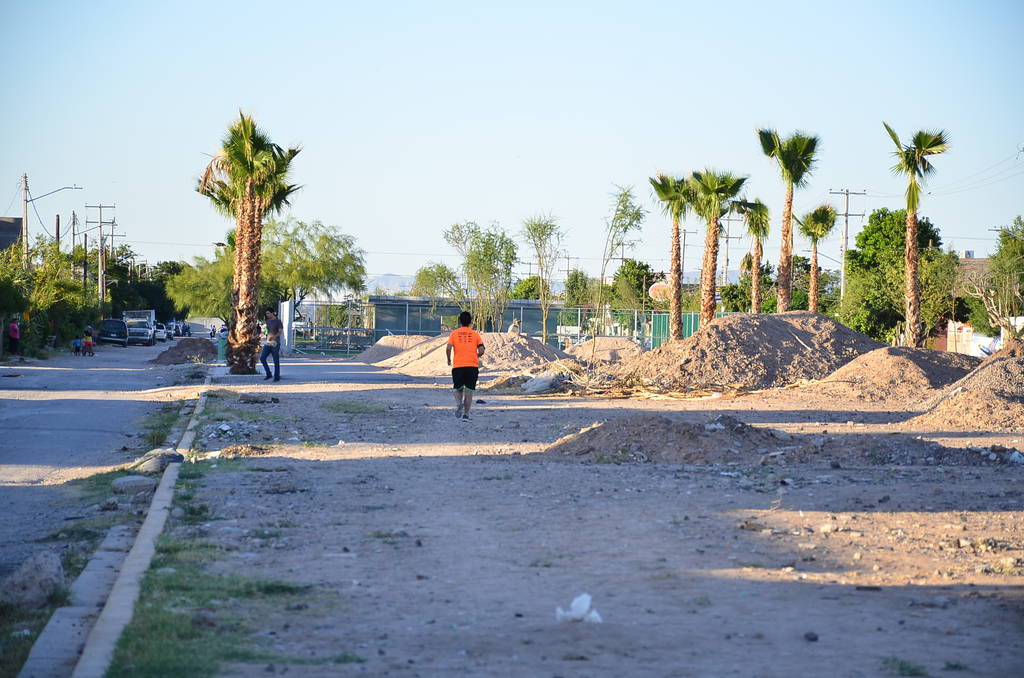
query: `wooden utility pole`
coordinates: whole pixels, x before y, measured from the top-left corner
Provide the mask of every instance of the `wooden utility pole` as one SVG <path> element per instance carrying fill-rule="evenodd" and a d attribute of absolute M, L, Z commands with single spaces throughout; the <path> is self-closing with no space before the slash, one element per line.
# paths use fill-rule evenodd
<path fill-rule="evenodd" d="M 103 209 L 115 209 L 117 205 L 102 205 L 104 204 L 91 205 L 85 204 L 86 209 L 98 209 L 98 220 L 93 221 L 86 218 L 86 225 L 91 224 L 95 224 L 99 228 L 98 271 L 98 300 L 101 305 L 105 298 L 106 289 L 105 280 L 105 261 L 103 227 L 107 225 L 113 226 L 115 220 L 103 221 Z"/>
<path fill-rule="evenodd" d="M 725 224 L 725 235 L 720 237 L 725 241 L 723 249 L 724 251 L 724 265 L 722 271 L 722 285 L 728 285 L 729 254 L 729 241 L 732 239 L 740 239 L 742 236 L 730 236 L 730 223 L 734 221 L 742 221 L 742 218 L 727 215 L 719 220 Z"/>

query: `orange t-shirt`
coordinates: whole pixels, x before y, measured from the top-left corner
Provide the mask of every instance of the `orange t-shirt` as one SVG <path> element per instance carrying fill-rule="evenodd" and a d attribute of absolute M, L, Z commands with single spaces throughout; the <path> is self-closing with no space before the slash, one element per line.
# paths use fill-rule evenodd
<path fill-rule="evenodd" d="M 477 352 L 477 347 L 483 344 L 482 339 L 478 333 L 469 327 L 461 327 L 451 332 L 447 343 L 452 346 L 454 354 L 452 364 L 452 368 L 471 367 L 479 367 L 479 358 Z"/>

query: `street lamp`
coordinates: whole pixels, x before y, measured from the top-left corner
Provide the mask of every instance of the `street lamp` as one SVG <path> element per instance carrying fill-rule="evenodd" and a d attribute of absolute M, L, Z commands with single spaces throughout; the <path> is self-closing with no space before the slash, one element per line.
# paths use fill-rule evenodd
<path fill-rule="evenodd" d="M 77 185 L 65 186 L 32 198 L 29 197 L 29 193 L 27 173 L 23 173 L 22 179 L 23 189 L 22 220 L 22 235 L 23 257 L 23 265 L 26 270 L 29 266 L 29 248 L 28 225 L 28 204 L 54 193 L 64 190 L 80 190 L 83 188 Z"/>

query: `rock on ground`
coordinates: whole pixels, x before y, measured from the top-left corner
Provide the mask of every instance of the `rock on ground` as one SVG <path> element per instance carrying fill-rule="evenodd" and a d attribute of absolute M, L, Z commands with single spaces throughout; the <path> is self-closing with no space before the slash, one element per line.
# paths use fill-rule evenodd
<path fill-rule="evenodd" d="M 46 604 L 50 597 L 65 585 L 64 573 L 60 558 L 53 551 L 46 551 L 37 554 L 28 559 L 10 576 L 0 586 L 0 603 L 35 608 L 41 607 Z"/>
<path fill-rule="evenodd" d="M 146 492 L 154 490 L 157 484 L 155 480 L 149 477 L 136 475 L 117 477 L 111 484 L 112 489 L 115 494 L 135 494 L 139 492 Z"/>

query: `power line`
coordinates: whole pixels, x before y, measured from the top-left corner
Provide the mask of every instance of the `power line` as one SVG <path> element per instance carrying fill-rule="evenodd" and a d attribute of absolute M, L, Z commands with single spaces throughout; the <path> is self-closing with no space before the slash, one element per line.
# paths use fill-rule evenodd
<path fill-rule="evenodd" d="M 840 296 L 841 300 L 845 295 L 846 287 L 846 254 L 848 247 L 848 237 L 849 225 L 848 221 L 850 216 L 865 217 L 864 213 L 853 214 L 849 213 L 849 195 L 866 195 L 866 191 L 856 192 L 852 192 L 848 189 L 842 189 L 834 191 L 830 188 L 828 192 L 831 195 L 845 195 L 845 201 L 844 212 L 840 215 L 844 217 L 844 225 L 841 243 Z"/>
<path fill-rule="evenodd" d="M 47 228 L 38 212 L 35 202 L 35 198 L 32 197 L 31 190 L 28 190 L 28 194 L 30 199 L 29 201 L 33 208 L 33 210 L 37 217 L 41 226 L 48 236 L 53 237 Z"/>

